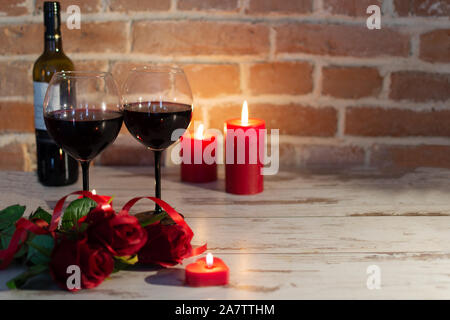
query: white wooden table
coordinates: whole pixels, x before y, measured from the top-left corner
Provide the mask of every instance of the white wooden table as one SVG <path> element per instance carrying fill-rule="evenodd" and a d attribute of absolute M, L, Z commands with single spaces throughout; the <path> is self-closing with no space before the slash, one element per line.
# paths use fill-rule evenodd
<path fill-rule="evenodd" d="M 265 180 L 265 192 L 252 196 L 237 196 L 224 193 L 223 172 L 217 182 L 201 185 L 180 183 L 177 168 L 163 170 L 163 198 L 183 213 L 195 233 L 194 244 L 208 243 L 209 251 L 224 260 L 230 268 L 230 284 L 225 287 L 191 288 L 183 285 L 184 266 L 180 265 L 167 269 L 137 268 L 115 274 L 96 289 L 70 293 L 57 289 L 46 276 L 30 284 L 31 289 L 8 291 L 4 283 L 21 271 L 17 266 L 0 272 L 0 299 L 131 299 L 333 299 L 406 299 L 411 298 L 450 299 L 450 170 L 420 168 L 408 173 L 381 173 L 373 171 L 351 171 L 334 174 L 298 172 L 282 172 Z M 0 172 L 0 208 L 17 203 L 26 205 L 28 214 L 39 205 L 49 210 L 60 197 L 81 187 L 81 178 L 77 185 L 57 188 L 46 188 L 37 183 L 34 173 Z M 93 167 L 91 171 L 91 185 L 99 194 L 115 195 L 114 206 L 117 210 L 129 199 L 135 196 L 153 195 L 153 181 L 152 168 L 121 168 Z M 377 265 L 381 271 L 381 289 L 369 290 L 367 286 L 367 267 Z M 137 211 L 144 211 L 154 207 L 150 201 L 143 200 L 135 207 Z M 189 258 L 184 265 L 196 259 Z"/>

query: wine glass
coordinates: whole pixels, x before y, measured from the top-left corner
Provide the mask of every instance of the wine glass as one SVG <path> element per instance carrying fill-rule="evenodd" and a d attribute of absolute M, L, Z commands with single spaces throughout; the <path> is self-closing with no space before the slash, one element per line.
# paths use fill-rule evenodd
<path fill-rule="evenodd" d="M 131 69 L 123 88 L 123 111 L 125 124 L 131 134 L 141 143 L 154 152 L 155 164 L 155 196 L 161 199 L 161 171 L 160 166 L 162 151 L 177 141 L 189 125 L 191 120 L 193 99 L 188 81 L 182 69 L 173 65 L 154 65 Z M 161 213 L 161 209 L 157 204 L 154 211 Z"/>
<path fill-rule="evenodd" d="M 93 71 L 62 71 L 54 74 L 49 84 L 44 101 L 44 119 L 48 132 L 58 145 L 81 163 L 83 178 L 83 191 L 89 191 L 89 166 L 91 161 L 103 150 L 116 139 L 123 122 L 123 115 L 120 96 L 115 81 L 110 73 Z"/>

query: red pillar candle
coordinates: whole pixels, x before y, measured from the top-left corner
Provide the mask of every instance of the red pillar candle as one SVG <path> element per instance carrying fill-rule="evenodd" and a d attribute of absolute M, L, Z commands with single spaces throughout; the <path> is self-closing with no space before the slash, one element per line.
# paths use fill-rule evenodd
<path fill-rule="evenodd" d="M 201 183 L 209 182 L 217 180 L 217 165 L 215 159 L 215 151 L 217 147 L 217 142 L 214 136 L 208 135 L 207 136 L 203 135 L 203 126 L 201 123 L 196 133 L 192 135 L 188 133 L 182 136 L 182 148 L 181 155 L 182 159 L 181 166 L 181 180 L 186 182 Z M 203 155 L 207 156 L 211 155 L 214 160 L 211 164 L 210 162 L 213 159 L 209 159 L 207 164 Z M 205 150 L 207 151 L 205 155 Z"/>
<path fill-rule="evenodd" d="M 224 285 L 228 284 L 229 278 L 229 268 L 221 259 L 213 257 L 211 253 L 208 253 L 206 257 L 198 259 L 195 263 L 192 263 L 186 266 L 185 273 L 185 280 L 186 284 L 192 286 L 196 287 L 205 286 L 215 286 Z"/>
<path fill-rule="evenodd" d="M 228 120 L 226 121 L 225 134 L 225 161 L 226 183 L 226 192 L 234 194 L 246 195 L 259 193 L 263 191 L 263 176 L 260 172 L 263 167 L 263 158 L 265 142 L 265 135 L 260 135 L 260 131 L 265 129 L 265 121 L 261 119 L 248 119 L 248 114 L 247 103 L 244 101 L 241 118 Z"/>

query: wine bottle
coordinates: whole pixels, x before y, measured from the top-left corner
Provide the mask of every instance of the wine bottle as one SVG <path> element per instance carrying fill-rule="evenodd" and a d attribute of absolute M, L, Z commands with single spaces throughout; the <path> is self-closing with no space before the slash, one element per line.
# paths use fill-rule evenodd
<path fill-rule="evenodd" d="M 45 27 L 44 40 L 44 52 L 36 61 L 33 68 L 34 106 L 34 115 L 37 155 L 37 172 L 39 181 L 44 185 L 51 186 L 57 186 L 68 185 L 76 182 L 78 178 L 78 163 L 54 142 L 47 132 L 43 116 L 43 102 L 48 85 L 54 73 L 61 71 L 73 71 L 74 67 L 73 62 L 63 53 L 60 25 L 60 6 L 59 2 L 44 2 L 44 23 Z"/>

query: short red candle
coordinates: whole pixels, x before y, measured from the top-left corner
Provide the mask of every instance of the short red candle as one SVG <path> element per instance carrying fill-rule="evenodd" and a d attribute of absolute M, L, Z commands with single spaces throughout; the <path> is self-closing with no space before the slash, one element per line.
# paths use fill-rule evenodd
<path fill-rule="evenodd" d="M 246 122 L 239 118 L 226 121 L 225 150 L 225 162 L 226 184 L 226 192 L 236 194 L 246 195 L 259 193 L 263 191 L 263 175 L 261 174 L 261 170 L 264 166 L 263 161 L 260 156 L 260 151 L 263 155 L 265 150 L 260 150 L 260 148 L 264 148 L 266 142 L 260 140 L 261 138 L 259 132 L 265 129 L 265 121 L 261 119 L 250 119 Z M 249 159 L 250 143 L 250 139 L 246 136 L 244 145 L 245 151 L 245 161 L 243 164 L 237 162 L 239 143 L 238 145 L 236 134 L 234 137 L 234 143 L 232 145 L 227 142 L 233 138 L 230 133 L 230 129 L 236 130 L 241 129 L 245 133 L 252 128 L 256 134 L 256 148 L 257 152 L 256 157 L 256 163 L 250 163 Z M 234 147 L 234 159 L 233 163 L 228 163 L 227 158 L 227 153 L 233 151 L 229 149 Z"/>
<path fill-rule="evenodd" d="M 203 156 L 208 146 L 208 150 L 214 149 L 211 154 L 215 159 L 215 151 L 217 147 L 217 142 L 214 136 L 200 134 L 201 138 L 195 136 L 187 133 L 188 134 L 183 135 L 181 139 L 182 148 L 181 155 L 182 159 L 181 168 L 181 180 L 186 182 L 199 183 L 204 183 L 217 180 L 217 166 L 216 161 L 210 164 L 206 163 Z M 183 157 L 185 150 L 190 147 L 190 157 L 187 155 Z M 189 161 L 186 161 L 186 157 Z"/>
<path fill-rule="evenodd" d="M 207 266 L 206 257 L 204 257 L 199 259 L 194 263 L 187 265 L 185 271 L 185 278 L 186 284 L 192 286 L 196 287 L 205 286 L 217 286 L 224 285 L 228 284 L 229 278 L 229 268 L 221 259 L 214 257 L 212 266 L 210 267 Z"/>

